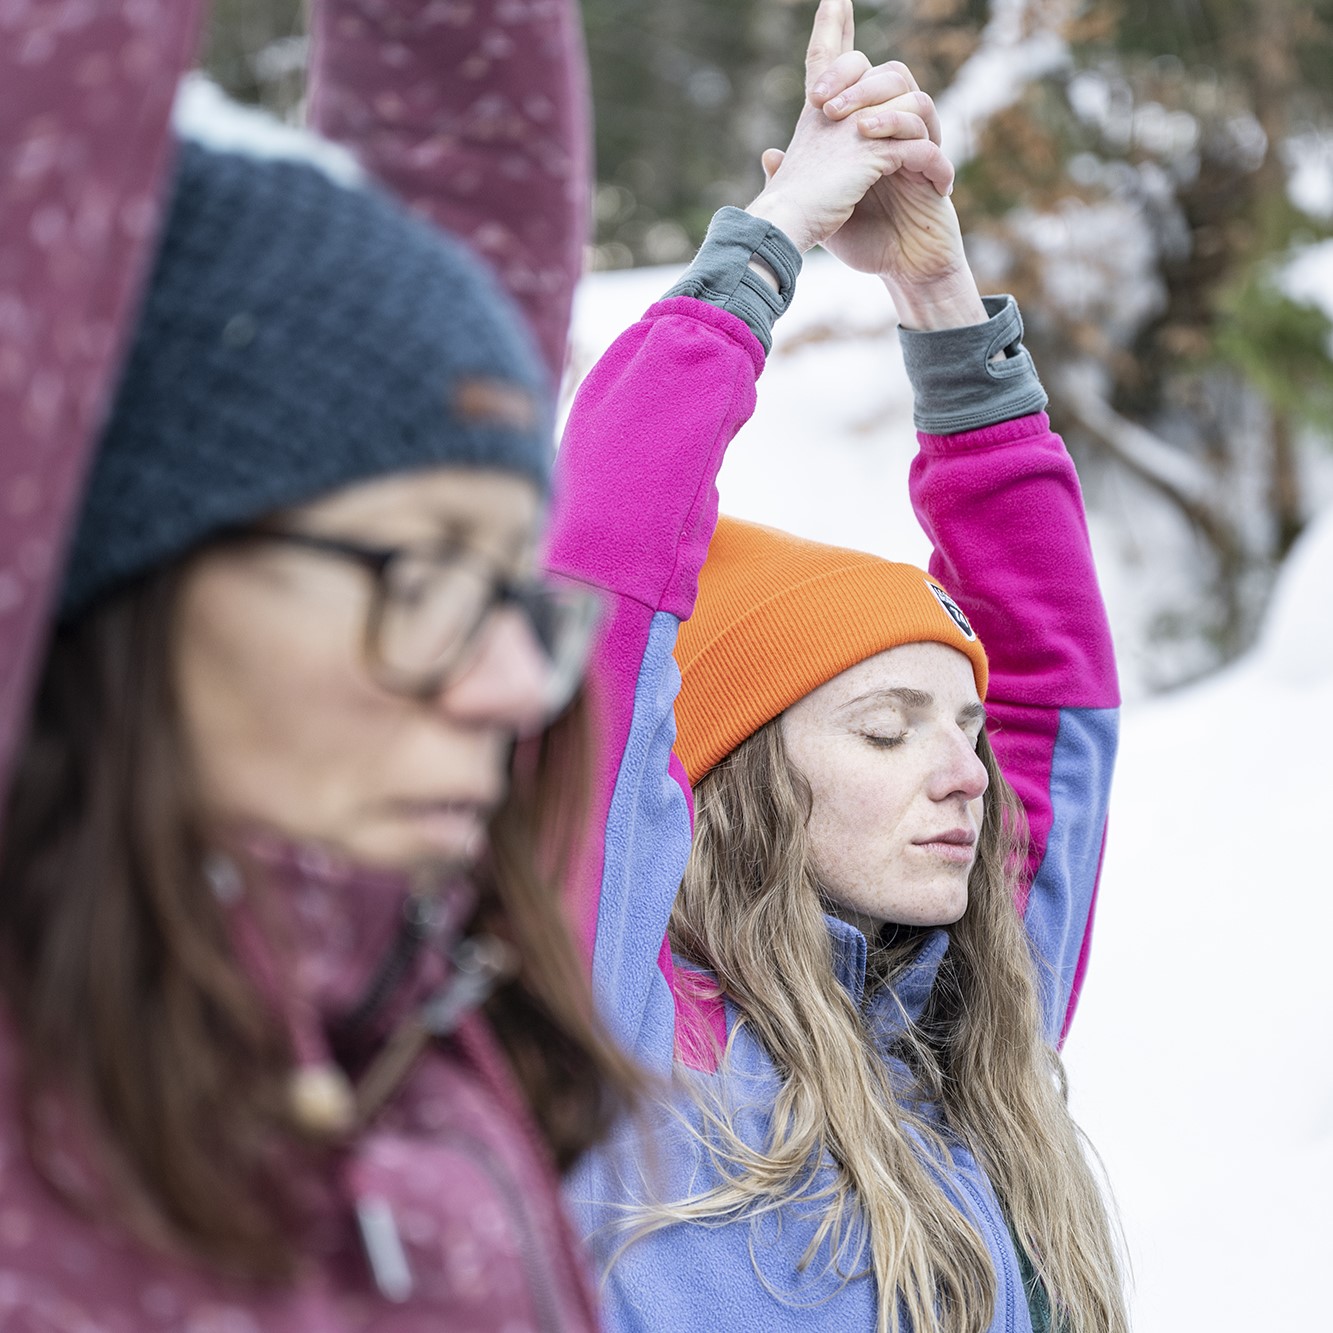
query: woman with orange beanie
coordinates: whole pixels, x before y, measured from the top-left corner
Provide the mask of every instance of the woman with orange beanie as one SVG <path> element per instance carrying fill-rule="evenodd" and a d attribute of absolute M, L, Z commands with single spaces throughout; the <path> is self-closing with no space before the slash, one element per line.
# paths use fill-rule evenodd
<path fill-rule="evenodd" d="M 765 154 L 766 187 L 747 210 L 723 209 L 685 278 L 614 345 L 582 386 L 560 456 L 554 568 L 609 589 L 612 605 L 597 669 L 609 742 L 601 797 L 606 828 L 595 898 L 579 905 L 596 987 L 615 1031 L 676 1093 L 650 1135 L 626 1130 L 617 1146 L 594 1153 L 571 1187 L 583 1224 L 607 1262 L 606 1319 L 612 1329 L 865 1330 L 1122 1333 L 1127 1323 L 1110 1220 L 1065 1104 L 1057 1052 L 1083 975 L 1116 737 L 1116 676 L 1074 469 L 1051 425 L 1012 299 L 980 297 L 964 257 L 934 107 L 901 64 L 873 67 L 852 49 L 849 0 L 822 0 L 807 61 L 807 101 L 785 156 Z M 817 243 L 884 281 L 898 311 L 921 443 L 909 480 L 915 508 L 936 549 L 929 572 L 716 516 L 715 476 L 728 442 L 750 414 L 773 323 L 790 302 L 803 251 Z"/>

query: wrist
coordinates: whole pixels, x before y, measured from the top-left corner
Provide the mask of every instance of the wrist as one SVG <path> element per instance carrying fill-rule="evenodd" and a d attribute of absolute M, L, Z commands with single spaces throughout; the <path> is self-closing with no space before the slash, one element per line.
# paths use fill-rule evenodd
<path fill-rule="evenodd" d="M 771 194 L 766 190 L 746 207 L 745 211 L 777 228 L 788 239 L 802 256 L 816 245 L 815 239 L 809 234 L 802 210 L 789 204 L 779 195 Z"/>
<path fill-rule="evenodd" d="M 989 317 L 970 269 L 964 265 L 961 269 L 942 277 L 925 282 L 905 282 L 889 275 L 880 275 L 897 311 L 900 323 L 904 328 L 926 331 L 966 327 L 986 323 Z"/>
<path fill-rule="evenodd" d="M 773 323 L 789 306 L 803 261 L 788 237 L 768 219 L 731 206 L 721 208 L 711 221 L 706 238 L 690 267 L 666 295 L 698 298 L 736 315 L 748 325 L 766 352 L 770 349 Z"/>

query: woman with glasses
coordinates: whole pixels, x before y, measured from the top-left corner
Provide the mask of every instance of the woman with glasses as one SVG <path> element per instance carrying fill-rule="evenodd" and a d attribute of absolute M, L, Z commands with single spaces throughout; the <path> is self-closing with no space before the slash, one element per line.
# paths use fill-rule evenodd
<path fill-rule="evenodd" d="M 559 1178 L 633 1098 L 637 1074 L 602 1034 L 557 892 L 581 827 L 585 762 L 580 685 L 597 599 L 537 572 L 549 466 L 549 379 L 517 312 L 477 260 L 366 184 L 348 159 L 249 121 L 216 108 L 177 145 L 174 188 L 128 360 L 99 444 L 59 595 L 53 633 L 9 793 L 0 858 L 0 1325 L 7 1329 L 582 1330 L 598 1323 L 578 1244 L 561 1208 Z"/>

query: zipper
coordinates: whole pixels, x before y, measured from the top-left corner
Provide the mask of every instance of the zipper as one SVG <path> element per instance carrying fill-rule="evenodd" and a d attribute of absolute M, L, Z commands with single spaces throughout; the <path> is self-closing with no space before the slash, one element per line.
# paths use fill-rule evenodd
<path fill-rule="evenodd" d="M 551 1333 L 562 1333 L 554 1281 L 524 1204 L 524 1196 L 507 1168 L 491 1145 L 473 1135 L 453 1129 L 441 1135 L 441 1141 L 451 1143 L 467 1151 L 471 1160 L 477 1162 L 495 1187 L 507 1210 L 519 1238 L 523 1265 L 538 1318 L 538 1327 Z"/>
<path fill-rule="evenodd" d="M 463 940 L 453 953 L 453 974 L 417 1011 L 392 1034 L 350 1096 L 354 1122 L 365 1127 L 398 1090 L 432 1040 L 449 1035 L 484 1000 L 513 966 L 512 950 L 502 942 L 487 935 Z M 361 1243 L 376 1286 L 385 1299 L 398 1304 L 410 1298 L 414 1285 L 410 1264 L 401 1241 L 390 1201 L 378 1195 L 357 1188 L 355 1180 L 348 1176 Z M 429 931 L 416 928 L 423 918 L 404 917 L 411 927 L 405 934 L 413 938 L 412 953 Z M 494 1178 L 494 1170 L 488 1167 L 486 1172 Z"/>
<path fill-rule="evenodd" d="M 997 1226 L 991 1209 L 981 1191 L 965 1171 L 960 1171 L 957 1178 L 975 1206 L 978 1222 L 990 1243 L 990 1248 L 996 1259 L 997 1288 L 1002 1282 L 1005 1288 L 1004 1315 L 1004 1333 L 1017 1333 L 1015 1285 L 1008 1271 L 1007 1256 L 1009 1248 L 1007 1230 L 1002 1234 Z M 1017 1286 L 1021 1288 L 1021 1276 Z"/>
<path fill-rule="evenodd" d="M 351 1031 L 363 1028 L 379 1013 L 394 994 L 426 941 L 449 920 L 451 904 L 433 893 L 415 891 L 406 898 L 402 906 L 398 931 L 361 998 L 341 1020 L 341 1025 Z"/>

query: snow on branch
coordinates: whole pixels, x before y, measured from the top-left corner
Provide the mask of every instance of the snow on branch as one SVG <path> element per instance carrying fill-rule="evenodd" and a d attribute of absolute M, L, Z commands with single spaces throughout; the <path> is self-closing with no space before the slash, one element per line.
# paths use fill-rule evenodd
<path fill-rule="evenodd" d="M 1064 18 L 1068 4 L 1035 3 L 1031 0 L 992 0 L 990 18 L 981 33 L 978 47 L 958 71 L 951 85 L 936 99 L 945 147 L 956 166 L 960 167 L 974 155 L 982 131 L 993 116 L 1014 103 L 1030 83 L 1052 71 L 1066 66 L 1071 61 L 1068 46 L 1050 15 Z"/>
<path fill-rule="evenodd" d="M 1123 465 L 1171 499 L 1192 520 L 1211 533 L 1221 519 L 1217 503 L 1216 488 L 1206 467 L 1157 435 L 1118 413 L 1097 389 L 1097 370 L 1087 365 L 1071 366 L 1058 374 L 1058 402 L 1086 430 Z"/>

